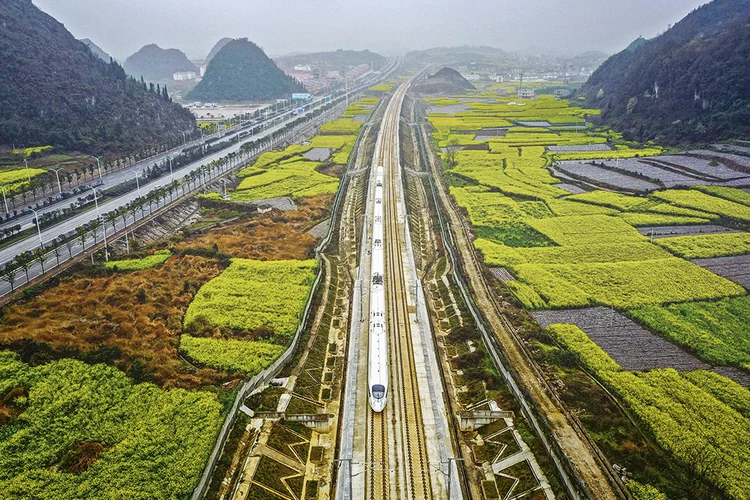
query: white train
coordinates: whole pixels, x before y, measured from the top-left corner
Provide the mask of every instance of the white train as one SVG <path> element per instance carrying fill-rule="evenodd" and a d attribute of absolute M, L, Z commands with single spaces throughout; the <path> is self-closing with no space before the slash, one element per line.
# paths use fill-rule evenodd
<path fill-rule="evenodd" d="M 378 166 L 376 172 L 375 200 L 372 217 L 373 224 L 371 250 L 371 278 L 369 336 L 368 386 L 370 406 L 376 412 L 382 412 L 387 402 L 388 384 L 388 351 L 385 308 L 384 275 L 384 245 L 383 222 L 383 184 L 384 170 L 382 166 Z"/>

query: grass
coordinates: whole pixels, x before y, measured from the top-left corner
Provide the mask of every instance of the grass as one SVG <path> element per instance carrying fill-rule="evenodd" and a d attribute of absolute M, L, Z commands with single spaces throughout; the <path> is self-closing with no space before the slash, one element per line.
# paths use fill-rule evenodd
<path fill-rule="evenodd" d="M 171 255 L 170 250 L 157 250 L 153 255 L 138 259 L 134 259 L 110 261 L 105 263 L 105 268 L 113 270 L 126 272 L 131 271 L 140 271 L 161 265 L 168 260 Z"/>
<path fill-rule="evenodd" d="M 294 199 L 298 199 L 325 194 L 334 194 L 338 190 L 339 180 L 316 171 L 321 164 L 303 159 L 272 166 L 265 170 L 258 171 L 256 175 L 246 176 L 235 191 L 231 193 L 231 200 L 244 202 L 261 200 L 285 196 L 290 196 Z"/>

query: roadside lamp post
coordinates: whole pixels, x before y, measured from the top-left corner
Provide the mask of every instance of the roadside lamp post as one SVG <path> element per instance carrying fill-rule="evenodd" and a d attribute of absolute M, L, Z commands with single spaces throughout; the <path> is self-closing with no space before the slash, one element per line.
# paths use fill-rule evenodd
<path fill-rule="evenodd" d="M 10 213 L 9 212 L 9 210 L 6 196 L 5 189 L 5 185 L 1 186 L 0 187 L 2 189 L 3 199 L 4 201 L 6 214 Z"/>
<path fill-rule="evenodd" d="M 54 172 L 56 176 L 60 196 L 62 197 L 62 192 L 61 183 L 60 179 L 59 174 L 60 171 L 64 169 L 61 168 L 57 168 L 59 169 L 47 169 L 51 172 Z"/>
<path fill-rule="evenodd" d="M 104 236 L 104 240 L 105 248 L 104 246 L 105 254 L 105 261 L 109 262 L 108 261 L 108 247 L 106 231 L 106 224 L 102 224 Z M 92 187 L 91 190 L 93 191 L 96 210 L 98 220 L 101 220 L 101 217 L 98 204 L 98 200 L 97 196 L 96 189 Z"/>
<path fill-rule="evenodd" d="M 38 235 L 40 246 L 40 248 L 44 248 L 41 235 L 40 223 L 38 214 L 37 210 L 34 209 L 30 207 L 28 208 L 34 213 L 35 217 L 36 224 L 38 231 Z"/>
<path fill-rule="evenodd" d="M 227 184 L 226 186 L 227 180 L 223 178 L 221 178 L 220 181 L 222 182 L 223 186 L 223 193 L 222 197 L 225 198 L 226 198 L 227 194 Z"/>
<path fill-rule="evenodd" d="M 139 176 L 137 172 L 131 172 L 134 176 L 136 181 L 137 187 L 137 191 L 139 199 L 141 196 L 141 194 L 139 182 Z"/>
<path fill-rule="evenodd" d="M 184 144 L 185 146 L 187 142 L 186 139 L 186 132 L 184 131 L 182 131 Z"/>
<path fill-rule="evenodd" d="M 27 176 L 30 183 L 31 180 L 30 174 L 29 170 L 28 163 L 27 159 L 24 158 L 25 170 L 26 168 Z"/>
<path fill-rule="evenodd" d="M 166 158 L 168 159 L 170 168 L 170 182 L 174 181 L 173 180 L 172 160 L 172 158 L 170 157 Z"/>
<path fill-rule="evenodd" d="M 101 157 L 92 156 L 90 157 L 96 159 L 97 164 L 97 168 L 100 178 L 100 180 L 103 180 L 102 174 L 100 166 L 100 159 Z"/>

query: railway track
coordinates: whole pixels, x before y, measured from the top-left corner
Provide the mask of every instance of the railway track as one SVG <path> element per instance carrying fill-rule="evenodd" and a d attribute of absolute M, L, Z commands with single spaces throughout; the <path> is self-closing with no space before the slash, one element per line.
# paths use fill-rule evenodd
<path fill-rule="evenodd" d="M 383 166 L 385 171 L 384 194 L 384 223 L 386 276 L 385 280 L 387 304 L 390 376 L 390 400 L 384 413 L 376 414 L 368 409 L 368 443 L 366 477 L 367 498 L 375 500 L 396 499 L 431 499 L 432 494 L 421 404 L 410 322 L 409 292 L 407 288 L 403 258 L 404 242 L 403 222 L 399 217 L 399 196 L 401 169 L 399 164 L 398 133 L 400 111 L 407 85 L 403 86 L 396 91 L 386 112 L 374 164 Z"/>

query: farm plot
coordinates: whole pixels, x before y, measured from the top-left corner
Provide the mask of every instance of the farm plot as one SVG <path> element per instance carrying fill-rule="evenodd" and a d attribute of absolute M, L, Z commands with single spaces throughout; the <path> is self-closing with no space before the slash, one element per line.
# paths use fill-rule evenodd
<path fill-rule="evenodd" d="M 561 153 L 566 152 L 583 152 L 606 151 L 611 151 L 612 149 L 609 145 L 605 144 L 591 144 L 587 145 L 574 145 L 552 146 L 548 146 L 548 150 L 551 152 Z"/>
<path fill-rule="evenodd" d="M 656 243 L 674 254 L 687 259 L 696 258 L 711 258 L 750 254 L 750 233 L 746 232 L 737 232 L 726 234 L 709 234 L 681 236 L 660 239 Z"/>
<path fill-rule="evenodd" d="M 668 167 L 676 168 L 680 170 L 684 170 L 686 174 L 690 174 L 713 178 L 717 181 L 726 181 L 734 179 L 747 177 L 747 174 L 733 170 L 721 163 L 707 159 L 694 157 L 687 154 L 679 154 L 677 155 L 668 155 L 648 158 L 649 161 L 659 164 L 660 163 Z"/>
<path fill-rule="evenodd" d="M 552 324 L 561 323 L 575 325 L 583 331 L 625 370 L 642 371 L 658 368 L 673 368 L 679 371 L 687 371 L 699 369 L 708 369 L 709 365 L 691 354 L 679 348 L 664 338 L 647 331 L 632 320 L 611 309 L 603 307 L 556 311 L 539 311 L 531 314 L 545 329 Z"/>
<path fill-rule="evenodd" d="M 720 391 L 718 387 L 728 387 L 744 401 L 750 398 L 748 391 L 717 375 L 712 375 L 713 381 L 709 382 L 668 368 L 636 373 L 622 370 L 620 366 L 574 325 L 554 324 L 547 329 L 553 337 L 579 359 L 580 363 L 593 373 L 600 381 L 621 398 L 625 405 L 648 427 L 658 443 L 681 461 L 691 467 L 700 479 L 707 480 L 725 492 L 728 497 L 742 499 L 750 498 L 750 484 L 747 480 L 746 464 L 750 462 L 750 453 L 746 444 L 750 439 L 750 421 L 733 407 L 743 403 L 724 403 L 727 398 L 727 391 Z"/>
<path fill-rule="evenodd" d="M 727 153 L 708 150 L 692 150 L 686 154 L 697 157 L 709 157 L 714 159 L 723 160 L 728 164 L 735 164 L 746 169 L 750 169 L 750 157 Z"/>
<path fill-rule="evenodd" d="M 587 163 L 575 162 L 558 163 L 553 169 L 564 173 L 573 178 L 581 179 L 590 183 L 617 190 L 623 190 L 633 192 L 646 192 L 658 190 L 660 186 L 651 182 L 638 178 L 634 176 L 630 176 Z"/>
<path fill-rule="evenodd" d="M 744 222 L 750 222 L 750 207 L 721 198 L 709 195 L 697 190 L 668 190 L 652 194 L 655 197 L 675 205 L 688 208 L 716 214 L 722 216 Z"/>
<path fill-rule="evenodd" d="M 310 161 L 320 162 L 328 160 L 331 156 L 332 152 L 332 148 L 313 148 L 302 155 Z"/>
<path fill-rule="evenodd" d="M 692 262 L 718 275 L 740 284 L 750 291 L 750 255 L 723 257 L 703 259 L 695 259 Z"/>
<path fill-rule="evenodd" d="M 582 194 L 588 191 L 577 185 L 566 183 L 560 183 L 558 184 L 554 184 L 553 186 L 558 188 L 569 192 L 572 194 Z"/>
<path fill-rule="evenodd" d="M 654 158 L 630 159 L 624 159 L 616 161 L 609 160 L 604 162 L 608 167 L 624 171 L 649 179 L 656 180 L 668 188 L 672 188 L 677 186 L 686 187 L 716 181 L 712 177 L 702 176 L 686 172 L 681 174 L 675 167 L 670 167 L 665 164 L 652 161 L 662 157 L 656 157 Z"/>
<path fill-rule="evenodd" d="M 676 304 L 663 307 L 649 307 L 628 312 L 630 316 L 670 340 L 695 352 L 703 359 L 712 363 L 736 366 L 750 371 L 750 338 L 747 334 L 750 329 L 750 297 L 746 296 L 717 301 Z"/>
<path fill-rule="evenodd" d="M 679 236 L 684 236 L 708 234 L 734 233 L 739 231 L 737 230 L 714 224 L 705 224 L 701 225 L 664 226 L 655 226 L 651 227 L 647 226 L 639 227 L 638 230 L 642 235 L 655 239 Z"/>

